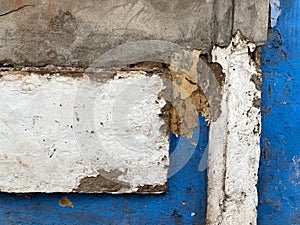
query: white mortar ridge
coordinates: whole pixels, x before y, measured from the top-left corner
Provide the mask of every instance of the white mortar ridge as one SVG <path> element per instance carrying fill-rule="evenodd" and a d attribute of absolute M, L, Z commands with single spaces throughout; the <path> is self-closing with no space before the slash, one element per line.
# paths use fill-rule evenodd
<path fill-rule="evenodd" d="M 218 62 L 223 67 L 223 71 L 226 75 L 225 82 L 223 88 L 223 96 L 221 106 L 222 111 L 221 115 L 216 122 L 211 123 L 210 128 L 208 166 L 208 194 L 207 217 L 207 224 L 238 225 L 242 224 L 255 225 L 257 218 L 256 211 L 257 201 L 257 191 L 256 186 L 260 152 L 260 125 L 261 121 L 260 108 L 253 103 L 260 99 L 261 93 L 256 87 L 252 77 L 255 76 L 261 79 L 260 71 L 250 57 L 248 51 L 254 51 L 255 45 L 247 41 L 242 39 L 240 33 L 237 33 L 230 45 L 226 48 L 215 47 L 212 52 L 212 57 L 214 62 Z"/>

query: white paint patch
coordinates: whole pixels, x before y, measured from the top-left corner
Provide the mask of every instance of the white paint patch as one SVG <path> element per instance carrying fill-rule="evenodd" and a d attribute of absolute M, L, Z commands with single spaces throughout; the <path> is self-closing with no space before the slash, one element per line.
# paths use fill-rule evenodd
<path fill-rule="evenodd" d="M 257 192 L 256 188 L 260 151 L 260 124 L 261 118 L 260 114 L 259 101 L 261 94 L 253 81 L 255 78 L 259 81 L 262 77 L 248 53 L 248 48 L 253 50 L 253 45 L 241 39 L 239 32 L 227 48 L 214 48 L 212 54 L 213 60 L 221 64 L 226 77 L 223 89 L 223 94 L 221 106 L 222 111 L 221 115 L 217 121 L 211 123 L 210 130 L 208 164 L 208 193 L 207 224 L 226 224 L 230 225 L 251 224 L 256 224 L 256 220 Z"/>
<path fill-rule="evenodd" d="M 95 177 L 100 174 L 106 178 L 125 185 L 117 193 L 133 192 L 137 191 L 139 186 L 150 185 L 163 185 L 167 182 L 168 152 L 168 139 L 167 134 L 160 130 L 165 123 L 159 116 L 165 103 L 164 99 L 158 97 L 161 91 L 165 88 L 162 80 L 158 75 L 147 76 L 142 72 L 119 73 L 115 78 L 104 83 L 98 82 L 93 82 L 86 76 L 79 78 L 64 77 L 57 75 L 45 75 L 31 74 L 26 76 L 13 74 L 7 74 L 0 79 L 0 171 L 2 179 L 0 181 L 0 191 L 5 192 L 69 192 L 76 191 L 82 179 L 88 177 Z M 114 172 L 118 177 L 110 177 L 109 172 Z M 103 175 L 100 171 L 107 171 Z"/>
<path fill-rule="evenodd" d="M 271 14 L 271 26 L 272 28 L 276 26 L 278 21 L 278 19 L 281 13 L 280 0 L 270 0 Z"/>

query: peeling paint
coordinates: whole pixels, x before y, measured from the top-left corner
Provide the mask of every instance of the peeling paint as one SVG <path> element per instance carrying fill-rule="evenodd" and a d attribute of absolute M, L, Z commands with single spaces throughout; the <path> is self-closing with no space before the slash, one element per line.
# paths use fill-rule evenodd
<path fill-rule="evenodd" d="M 172 75 L 173 93 L 171 117 L 171 129 L 174 134 L 184 136 L 190 139 L 192 136 L 193 129 L 196 127 L 198 120 L 198 115 L 201 109 L 203 116 L 209 118 L 209 107 L 206 98 L 198 84 L 198 73 L 197 68 L 199 60 L 200 54 L 199 50 L 193 52 L 180 55 L 176 54 L 172 59 L 171 63 L 169 67 Z"/>
<path fill-rule="evenodd" d="M 158 62 L 168 65 L 171 75 L 170 77 L 164 77 L 164 84 L 172 93 L 172 98 L 167 100 L 171 105 L 170 129 L 177 135 L 182 135 L 189 138 L 192 138 L 192 132 L 196 125 L 199 111 L 208 120 L 216 120 L 220 114 L 221 88 L 224 79 L 224 75 L 216 63 L 210 64 L 204 56 L 200 56 L 200 51 L 187 48 L 181 46 L 167 41 L 151 40 L 145 41 L 129 42 L 112 49 L 102 55 L 95 61 L 91 67 L 109 68 L 114 69 L 127 68 L 128 65 L 138 64 L 144 62 Z"/>
<path fill-rule="evenodd" d="M 200 56 L 200 51 L 187 48 L 181 46 L 167 41 L 151 40 L 147 41 L 129 42 L 112 49 L 100 56 L 90 67 L 103 68 L 113 70 L 118 70 L 122 69 L 129 70 L 133 68 L 127 65 L 132 65 L 134 69 L 142 69 L 150 70 L 142 64 L 148 62 L 153 65 L 160 63 L 167 65 L 171 76 L 163 76 L 164 81 L 168 94 L 164 96 L 170 104 L 171 109 L 170 130 L 177 135 L 182 135 L 191 139 L 193 130 L 196 126 L 199 112 L 209 120 L 212 117 L 217 118 L 220 111 L 219 108 L 220 90 L 218 81 L 214 75 L 214 72 L 207 63 L 203 62 Z M 212 109 L 208 108 L 212 105 Z"/>
<path fill-rule="evenodd" d="M 15 81 L 22 80 L 24 75 L 32 79 L 32 74 L 40 74 L 50 82 L 57 79 L 64 79 L 64 82 L 68 81 L 68 77 L 77 80 L 89 80 L 94 84 L 110 82 L 113 80 L 122 80 L 128 78 L 128 73 L 140 73 L 148 77 L 152 77 L 157 74 L 162 80 L 164 88 L 158 94 L 156 102 L 158 103 L 162 100 L 165 100 L 165 105 L 160 109 L 159 117 L 165 121 L 158 130 L 166 135 L 171 130 L 175 134 L 191 139 L 195 128 L 197 124 L 199 112 L 208 120 L 215 121 L 220 115 L 221 88 L 224 82 L 225 76 L 217 63 L 210 64 L 204 56 L 200 56 L 200 51 L 188 49 L 169 42 L 159 41 L 143 41 L 136 43 L 130 43 L 111 50 L 99 58 L 90 68 L 84 69 L 68 67 L 63 68 L 59 67 L 49 66 L 42 68 L 29 67 L 19 68 L 1 72 L 3 81 L 10 79 Z M 111 192 L 119 191 L 124 192 L 126 188 L 135 191 L 143 186 L 137 183 L 133 187 L 128 185 L 131 181 L 122 179 L 125 175 L 120 175 L 118 181 L 114 180 L 111 183 L 107 182 L 98 169 L 91 174 L 77 178 L 77 186 L 71 189 L 75 191 L 86 192 L 110 192 L 107 188 L 101 187 L 100 182 L 105 183 L 113 189 Z M 22 83 L 22 90 L 26 92 L 32 92 L 41 82 L 36 78 L 32 81 L 26 82 L 27 77 Z M 79 86 L 80 95 L 75 96 L 75 100 L 80 99 L 79 105 L 94 98 L 91 96 L 86 96 L 86 89 Z M 95 129 L 90 130 L 90 128 L 85 131 L 91 137 L 87 137 L 79 132 L 76 136 L 77 141 L 82 139 L 91 138 L 96 133 Z M 116 101 L 114 112 L 116 113 L 115 117 L 119 122 L 119 126 L 126 128 L 127 125 L 119 119 L 124 115 L 120 115 L 116 112 L 123 110 L 118 109 L 118 104 Z M 84 115 L 79 111 L 74 113 L 75 121 L 83 124 L 90 121 L 80 118 Z M 57 146 L 52 145 L 47 154 L 51 159 L 57 155 Z M 91 182 L 98 183 L 95 188 L 89 187 Z M 127 142 L 127 139 L 118 134 L 122 142 Z M 133 56 L 131 57 L 126 57 L 120 53 L 120 51 Z M 106 68 L 112 64 L 117 66 L 117 68 Z M 76 129 L 76 125 L 69 125 L 72 129 Z M 157 187 L 162 186 L 158 183 L 152 183 Z M 106 169 L 107 173 L 116 168 Z M 181 168 L 177 167 L 169 175 Z M 105 122 L 100 122 L 102 127 Z M 152 186 L 147 183 L 142 185 Z M 184 166 L 181 162 L 178 165 Z M 55 123 L 60 123 L 56 119 Z M 195 143 L 190 144 L 195 147 Z M 165 158 L 165 154 L 160 158 Z M 79 180 L 83 180 L 81 184 Z M 162 188 L 158 188 L 160 192 Z M 187 162 L 181 159 L 182 162 Z"/>
<path fill-rule="evenodd" d="M 196 143 L 193 137 L 198 135 L 195 131 L 199 112 L 213 125 L 211 130 L 222 133 L 224 129 L 228 132 L 221 134 L 228 139 L 219 146 L 212 140 L 210 146 L 230 148 L 239 141 L 228 138 L 233 133 L 237 133 L 240 141 L 247 136 L 248 129 L 243 133 L 223 122 L 224 116 L 236 113 L 229 110 L 230 104 L 243 98 L 247 99 L 245 107 L 249 107 L 244 115 L 250 118 L 260 108 L 260 97 L 253 92 L 236 96 L 227 101 L 235 90 L 230 86 L 232 75 L 245 74 L 250 71 L 239 70 L 235 73 L 230 71 L 235 65 L 227 64 L 218 59 L 212 59 L 225 67 L 229 65 L 229 70 L 225 69 L 226 76 L 215 67 L 204 62 L 197 51 L 177 45 L 154 45 L 160 41 L 145 41 L 144 51 L 140 51 L 134 43 L 130 55 L 126 48 L 116 54 L 124 60 L 114 61 L 110 52 L 106 55 L 111 67 L 128 65 L 127 61 L 136 64 L 146 61 L 159 62 L 169 65 L 171 77 L 163 77 L 155 69 L 141 68 L 136 71 L 105 71 L 101 70 L 80 72 L 76 71 L 67 71 L 64 75 L 52 68 L 43 73 L 31 71 L 25 74 L 17 71 L 14 78 L 10 72 L 0 77 L 5 84 L 9 83 L 10 93 L 3 94 L 4 102 L 16 102 L 10 96 L 38 97 L 31 99 L 36 108 L 42 108 L 46 105 L 47 100 L 41 98 L 44 105 L 38 105 L 40 98 L 36 91 L 49 81 L 52 85 L 82 81 L 79 85 L 80 92 L 75 98 L 73 121 L 59 118 L 51 118 L 53 123 L 43 124 L 46 116 L 32 115 L 25 121 L 22 116 L 18 115 L 25 125 L 20 128 L 15 120 L 7 117 L 15 113 L 12 107 L 28 108 L 26 99 L 17 100 L 15 105 L 1 105 L 5 110 L 0 114 L 2 129 L 0 134 L 10 141 L 14 154 L 4 153 L 0 161 L 4 171 L 12 167 L 4 165 L 9 161 L 28 170 L 32 169 L 30 153 L 43 149 L 47 160 L 61 159 L 57 165 L 67 167 L 70 176 L 77 174 L 76 185 L 72 184 L 66 191 L 124 193 L 122 192 L 157 193 L 165 192 L 166 186 L 166 170 L 168 166 L 168 156 L 166 152 L 167 132 L 171 129 L 177 136 L 181 135 L 188 138 L 193 152 Z M 191 0 L 170 2 L 139 1 L 127 4 L 109 3 L 92 7 L 80 1 L 70 3 L 60 2 L 40 4 L 36 9 L 26 8 L 30 12 L 14 17 L 6 16 L 27 6 L 2 14 L 4 32 L 0 32 L 0 44 L 3 49 L 0 61 L 26 65 L 44 65 L 48 63 L 59 65 L 87 66 L 105 51 L 128 41 L 159 39 L 203 49 L 207 53 L 214 43 L 228 43 L 231 33 L 242 27 L 248 37 L 260 43 L 264 43 L 267 21 L 267 1 L 210 1 L 202 2 Z M 142 77 L 144 83 L 155 83 L 152 91 L 143 93 L 155 95 L 155 101 L 142 98 L 145 104 L 137 106 L 133 104 L 126 108 L 127 100 L 144 91 L 127 89 L 116 99 L 112 98 L 102 103 L 101 108 L 114 104 L 112 119 L 116 119 L 114 126 L 120 126 L 122 131 L 116 140 L 111 141 L 106 139 L 111 133 L 102 134 L 102 127 L 110 126 L 110 117 L 90 118 L 100 112 L 90 110 L 84 103 L 93 98 L 89 93 L 91 86 L 101 83 L 110 84 L 114 82 L 126 83 L 130 79 L 137 80 Z M 247 192 L 232 193 L 224 176 L 233 172 L 226 167 L 230 163 L 235 163 L 230 152 L 226 152 L 222 156 L 224 160 L 223 183 L 224 194 L 221 207 L 224 212 L 227 224 L 236 224 L 236 219 L 229 212 L 232 208 L 230 204 L 235 201 L 240 204 L 247 200 Z M 117 155 L 108 156 L 111 164 L 99 167 L 97 163 L 102 160 L 95 143 L 94 135 L 99 135 L 111 147 L 110 151 Z M 230 46 L 233 52 L 224 54 L 233 59 L 236 53 L 241 54 L 242 61 L 229 61 L 239 66 L 244 60 L 250 62 L 250 68 L 254 67 L 250 59 L 243 58 L 247 48 L 252 49 L 256 46 L 247 41 L 247 47 L 235 40 L 236 46 Z M 63 92 L 54 105 L 62 110 L 55 114 L 52 107 L 47 113 L 64 117 L 69 98 L 73 97 L 72 92 Z M 120 141 L 130 150 L 138 150 L 145 154 L 130 154 L 121 160 L 116 160 L 123 152 L 115 142 Z M 156 116 L 150 119 L 142 113 L 134 114 L 140 107 L 152 105 L 148 101 L 159 105 L 153 110 L 146 108 Z M 180 210 L 174 209 L 171 218 L 175 224 L 185 224 L 187 214 L 183 214 Z M 258 69 L 256 73 L 246 79 L 259 93 L 261 83 Z M 146 121 L 153 127 L 143 127 L 136 123 L 131 127 L 123 121 L 126 114 L 141 122 Z M 142 144 L 140 133 L 151 136 L 154 132 L 158 141 L 152 146 Z M 44 131 L 30 130 L 39 126 L 46 130 L 58 126 L 56 137 L 48 138 Z M 56 190 L 57 185 L 42 181 L 33 188 L 37 188 Z M 47 143 L 46 148 L 33 145 L 39 131 L 44 135 L 42 141 Z M 69 159 L 76 155 L 76 147 L 84 150 L 79 160 L 69 164 Z M 68 129 L 75 131 L 76 143 L 71 146 L 67 145 L 70 137 Z M 254 129 L 251 122 L 248 128 L 253 128 L 253 135 L 260 135 L 260 124 L 257 120 Z M 39 14 L 39 26 L 27 27 L 35 16 Z M 66 196 L 59 203 L 63 206 L 74 207 Z M 9 182 L 20 180 L 18 166 Z M 28 133 L 22 134 L 21 130 L 36 132 L 33 139 L 28 141 Z M 238 155 L 238 150 L 248 149 L 247 146 L 238 146 L 234 154 Z M 256 165 L 256 158 L 251 158 L 249 165 Z M 194 217 L 201 213 L 191 211 L 188 215 Z M 202 160 L 198 168 L 203 170 L 205 166 Z M 94 126 L 88 123 L 91 119 L 98 123 Z M 139 155 L 138 159 L 133 160 L 128 156 Z M 126 110 L 125 114 L 119 113 L 123 106 Z M 130 223 L 127 217 L 121 222 Z M 77 172 L 78 167 L 82 169 L 79 176 Z M 53 139 L 63 146 L 52 143 Z M 62 128 L 64 120 L 69 123 Z M 102 99 L 112 96 L 101 95 Z M 221 50 L 216 55 L 223 56 Z M 172 90 L 167 90 L 170 82 Z M 66 150 L 64 155 L 60 155 L 62 150 Z M 132 171 L 132 166 L 140 169 Z M 62 85 L 63 91 L 69 88 Z M 58 11 L 62 7 L 67 11 Z M 174 8 L 180 9 L 174 14 Z M 60 93 L 62 89 L 53 89 Z M 182 201 L 182 205 L 186 205 L 187 201 Z M 49 169 L 56 170 L 56 165 Z M 59 179 L 70 179 L 66 176 Z M 13 2 L 5 5 L 10 7 Z M 96 150 L 96 156 L 91 153 Z M 117 84 L 115 89 L 121 88 Z M 2 89 L 7 92 L 6 86 Z M 127 144 L 128 137 L 131 142 Z M 41 175 L 46 175 L 44 170 Z M 27 106 L 21 106 L 25 102 Z"/>

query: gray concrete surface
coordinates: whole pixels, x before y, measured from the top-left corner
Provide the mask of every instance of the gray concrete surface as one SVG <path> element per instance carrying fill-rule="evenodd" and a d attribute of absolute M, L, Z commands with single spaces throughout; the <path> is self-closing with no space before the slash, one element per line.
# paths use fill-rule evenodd
<path fill-rule="evenodd" d="M 149 40 L 164 40 L 201 50 L 205 53 L 209 51 L 214 44 L 225 45 L 229 44 L 232 33 L 239 29 L 245 36 L 258 43 L 263 43 L 266 38 L 268 10 L 268 0 L 246 2 L 242 1 L 224 0 L 199 0 L 126 0 L 122 1 L 108 0 L 97 1 L 93 0 L 84 1 L 74 0 L 0 0 L 0 62 L 5 63 L 40 66 L 50 64 L 65 66 L 76 66 L 87 67 L 105 52 L 128 41 Z"/>

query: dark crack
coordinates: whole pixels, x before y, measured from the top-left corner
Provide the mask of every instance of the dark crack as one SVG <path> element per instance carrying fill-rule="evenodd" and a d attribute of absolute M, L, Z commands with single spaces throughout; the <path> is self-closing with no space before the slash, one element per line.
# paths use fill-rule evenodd
<path fill-rule="evenodd" d="M 0 14 L 0 17 L 2 17 L 10 14 L 18 11 L 24 8 L 29 7 L 34 7 L 37 5 L 32 5 L 26 4 L 28 5 L 24 5 L 16 9 L 12 10 L 9 11 L 2 14 Z"/>

